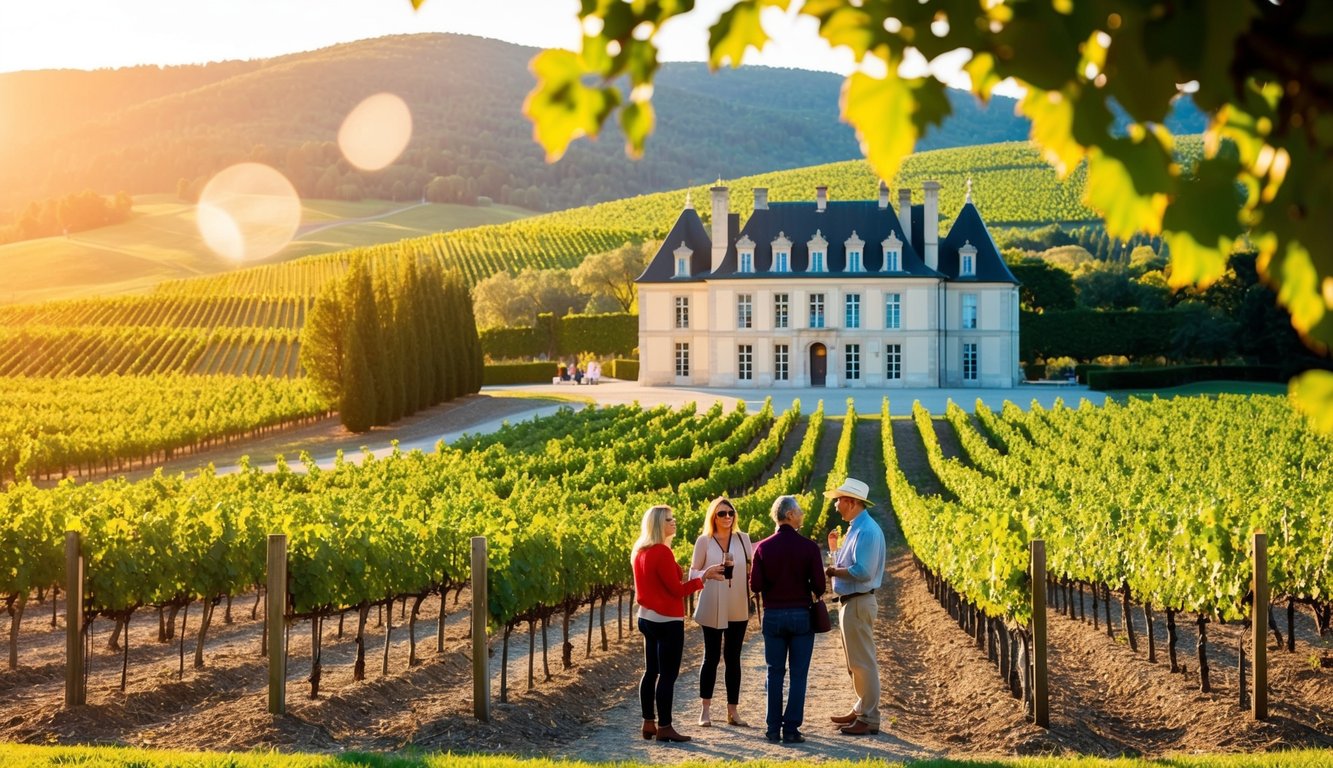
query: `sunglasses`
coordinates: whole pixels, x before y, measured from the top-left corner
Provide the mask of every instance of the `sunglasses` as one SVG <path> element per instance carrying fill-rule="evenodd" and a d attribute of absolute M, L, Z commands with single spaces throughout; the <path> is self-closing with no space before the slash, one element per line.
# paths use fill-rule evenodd
<path fill-rule="evenodd" d="M 720 509 L 716 511 L 716 516 L 721 517 L 733 517 L 737 514 L 734 509 Z"/>

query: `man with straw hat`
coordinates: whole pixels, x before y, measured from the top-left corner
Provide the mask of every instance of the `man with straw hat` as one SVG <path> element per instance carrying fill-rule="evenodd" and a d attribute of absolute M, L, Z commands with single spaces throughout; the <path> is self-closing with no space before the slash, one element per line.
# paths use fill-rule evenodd
<path fill-rule="evenodd" d="M 840 605 L 839 622 L 847 666 L 857 698 L 849 714 L 830 718 L 844 735 L 878 735 L 880 723 L 879 709 L 881 690 L 878 662 L 873 632 L 879 608 L 873 592 L 881 585 L 886 563 L 886 546 L 883 532 L 867 511 L 869 488 L 865 482 L 848 477 L 838 488 L 824 492 L 826 497 L 834 500 L 838 513 L 848 525 L 846 536 L 839 548 L 837 528 L 828 534 L 829 550 L 834 553 L 833 564 L 826 569 L 826 575 L 832 578 L 832 588 Z"/>

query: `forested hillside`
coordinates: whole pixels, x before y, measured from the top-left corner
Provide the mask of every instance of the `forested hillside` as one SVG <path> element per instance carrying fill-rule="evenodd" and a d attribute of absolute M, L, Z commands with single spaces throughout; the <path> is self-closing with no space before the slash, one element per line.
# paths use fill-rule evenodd
<path fill-rule="evenodd" d="M 426 34 L 380 38 L 266 60 L 187 67 L 0 73 L 0 209 L 0 223 L 16 219 L 28 202 L 87 190 L 138 194 L 181 191 L 188 198 L 213 174 L 233 163 L 251 159 L 269 163 L 289 177 L 303 197 L 409 199 L 472 203 L 480 197 L 537 210 L 557 210 L 710 181 L 860 157 L 852 130 L 838 120 L 839 75 L 758 67 L 709 73 L 704 64 L 666 64 L 656 83 L 657 130 L 644 160 L 627 160 L 619 134 L 576 143 L 559 163 L 546 165 L 520 107 L 534 80 L 526 68 L 536 49 L 471 36 Z M 415 136 L 397 163 L 375 174 L 352 170 L 336 149 L 336 134 L 345 115 L 365 97 L 381 91 L 397 92 L 411 106 Z M 1014 115 L 1013 100 L 997 96 L 987 108 L 959 90 L 952 97 L 954 116 L 924 137 L 919 150 L 1026 139 L 1028 122 Z M 1198 115 L 1178 118 L 1192 130 L 1202 130 Z"/>

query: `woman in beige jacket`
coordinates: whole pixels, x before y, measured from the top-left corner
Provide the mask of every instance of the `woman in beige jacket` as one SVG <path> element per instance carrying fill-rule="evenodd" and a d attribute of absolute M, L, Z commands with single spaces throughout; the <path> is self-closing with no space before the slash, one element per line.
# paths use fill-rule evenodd
<path fill-rule="evenodd" d="M 711 726 L 710 710 L 720 659 L 725 659 L 725 685 L 727 693 L 727 723 L 736 726 L 748 725 L 737 714 L 741 675 L 740 656 L 749 619 L 748 572 L 753 550 L 749 536 L 741 530 L 734 506 L 727 498 L 719 497 L 710 503 L 704 522 L 703 533 L 696 542 L 691 565 L 693 572 L 700 572 L 714 565 L 731 563 L 731 570 L 724 570 L 725 580 L 707 582 L 698 597 L 694 617 L 703 629 L 705 650 L 700 672 L 701 709 L 698 725 Z"/>

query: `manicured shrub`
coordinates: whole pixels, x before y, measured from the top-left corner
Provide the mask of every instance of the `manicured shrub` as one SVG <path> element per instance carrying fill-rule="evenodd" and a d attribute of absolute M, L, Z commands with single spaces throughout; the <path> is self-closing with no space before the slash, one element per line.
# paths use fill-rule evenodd
<path fill-rule="evenodd" d="M 1087 373 L 1088 386 L 1094 390 L 1141 389 L 1152 389 L 1174 387 L 1201 381 L 1225 380 L 1257 382 L 1283 382 L 1279 366 L 1251 365 L 1223 365 L 1219 366 L 1192 365 L 1146 368 L 1117 368 L 1089 369 Z"/>
<path fill-rule="evenodd" d="M 637 381 L 639 374 L 639 361 L 626 359 L 617 359 L 612 361 L 603 369 L 609 377 L 621 380 L 632 381 Z"/>
<path fill-rule="evenodd" d="M 542 383 L 549 383 L 558 373 L 557 363 L 550 361 L 488 364 L 484 366 L 484 385 L 489 386 L 496 385 Z"/>

